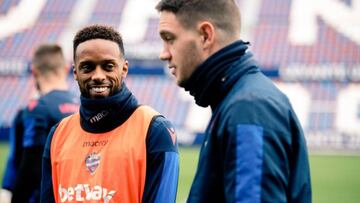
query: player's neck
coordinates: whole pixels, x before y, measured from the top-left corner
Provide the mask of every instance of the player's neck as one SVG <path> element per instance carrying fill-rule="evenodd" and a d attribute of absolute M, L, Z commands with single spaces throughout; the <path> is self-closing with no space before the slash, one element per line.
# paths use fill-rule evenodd
<path fill-rule="evenodd" d="M 68 88 L 68 86 L 65 80 L 55 79 L 53 80 L 45 80 L 41 81 L 39 85 L 40 85 L 40 91 L 42 95 L 43 95 L 55 90 L 67 90 Z"/>

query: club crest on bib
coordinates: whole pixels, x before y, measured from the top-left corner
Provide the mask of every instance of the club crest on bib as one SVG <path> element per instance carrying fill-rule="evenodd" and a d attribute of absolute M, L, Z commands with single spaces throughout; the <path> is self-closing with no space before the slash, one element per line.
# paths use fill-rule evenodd
<path fill-rule="evenodd" d="M 100 155 L 99 155 L 94 152 L 86 156 L 85 162 L 87 170 L 89 171 L 91 175 L 95 175 L 94 174 L 96 170 L 100 164 L 100 159 L 101 159 Z"/>

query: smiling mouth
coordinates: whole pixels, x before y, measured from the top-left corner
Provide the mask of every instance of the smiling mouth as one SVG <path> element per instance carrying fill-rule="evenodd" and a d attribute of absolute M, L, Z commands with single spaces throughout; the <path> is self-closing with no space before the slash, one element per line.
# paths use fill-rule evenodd
<path fill-rule="evenodd" d="M 89 92 L 88 92 L 90 96 L 92 95 L 94 97 L 104 97 L 109 96 L 110 92 L 111 92 L 110 87 L 106 86 L 94 86 L 89 88 Z"/>
<path fill-rule="evenodd" d="M 101 93 L 105 91 L 109 90 L 109 87 L 93 87 L 90 89 L 96 93 Z"/>

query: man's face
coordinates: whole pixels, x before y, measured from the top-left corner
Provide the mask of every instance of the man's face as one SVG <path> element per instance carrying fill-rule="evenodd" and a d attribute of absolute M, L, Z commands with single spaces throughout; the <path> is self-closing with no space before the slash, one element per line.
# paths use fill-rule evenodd
<path fill-rule="evenodd" d="M 194 30 L 187 29 L 181 24 L 173 13 L 167 11 L 163 11 L 160 13 L 159 28 L 159 34 L 163 41 L 163 49 L 160 54 L 160 59 L 168 62 L 168 66 L 171 72 L 176 78 L 178 85 L 183 87 L 185 83 L 190 77 L 196 68 L 201 64 L 203 60 L 201 56 L 202 50 L 200 46 L 200 42 L 201 38 L 200 34 Z"/>
<path fill-rule="evenodd" d="M 76 50 L 75 57 L 74 77 L 78 82 L 81 94 L 86 97 L 93 98 L 102 98 L 110 96 L 120 89 L 122 80 L 126 77 L 128 70 L 128 62 L 124 58 L 117 43 L 109 40 L 99 39 L 92 39 L 79 44 Z"/>

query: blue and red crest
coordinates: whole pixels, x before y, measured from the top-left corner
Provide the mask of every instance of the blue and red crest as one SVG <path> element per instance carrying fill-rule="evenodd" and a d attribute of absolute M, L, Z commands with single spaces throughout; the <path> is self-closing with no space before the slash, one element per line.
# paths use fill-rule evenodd
<path fill-rule="evenodd" d="M 87 156 L 85 160 L 86 167 L 88 171 L 89 171 L 91 175 L 95 175 L 94 174 L 96 170 L 100 164 L 100 159 L 101 159 L 100 155 L 99 155 L 94 152 L 88 155 Z"/>

